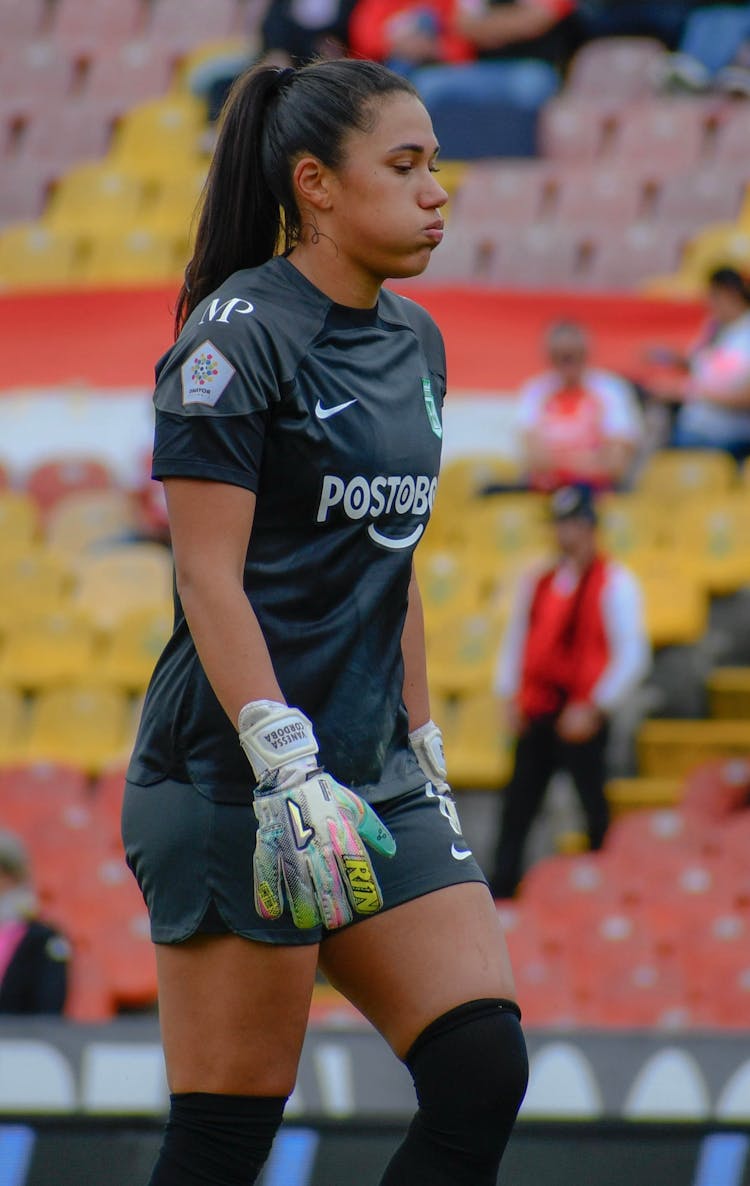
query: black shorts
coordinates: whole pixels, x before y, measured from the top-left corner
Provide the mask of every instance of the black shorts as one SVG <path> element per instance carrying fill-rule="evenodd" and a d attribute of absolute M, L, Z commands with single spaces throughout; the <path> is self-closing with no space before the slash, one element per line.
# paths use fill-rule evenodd
<path fill-rule="evenodd" d="M 197 933 L 233 933 L 256 940 L 289 945 L 317 943 L 326 935 L 323 927 L 301 930 L 294 926 L 287 908 L 279 919 L 267 921 L 255 912 L 251 868 L 257 822 L 251 805 L 214 803 L 189 784 L 167 780 L 148 787 L 127 783 L 122 814 L 122 830 L 127 860 L 138 882 L 149 910 L 152 940 L 158 943 L 178 943 Z M 385 910 L 452 884 L 487 881 L 462 836 L 453 799 L 436 795 L 430 785 L 377 805 L 377 811 L 395 838 L 398 852 L 390 859 L 369 851 L 383 895 Z M 366 917 L 357 914 L 354 923 Z"/>

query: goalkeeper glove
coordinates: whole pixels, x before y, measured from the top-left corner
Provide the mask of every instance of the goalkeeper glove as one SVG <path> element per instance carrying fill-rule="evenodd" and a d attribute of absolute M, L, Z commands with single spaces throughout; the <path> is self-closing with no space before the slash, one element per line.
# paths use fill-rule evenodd
<path fill-rule="evenodd" d="M 447 779 L 447 773 L 442 734 L 439 728 L 431 719 L 427 723 L 409 733 L 409 739 L 420 767 L 425 776 L 433 785 L 438 794 L 444 794 L 451 791 Z"/>
<path fill-rule="evenodd" d="M 297 709 L 275 701 L 259 700 L 244 706 L 239 715 L 239 738 L 257 779 L 253 805 L 258 824 L 253 866 L 255 907 L 262 918 L 275 919 L 282 915 L 285 894 L 296 927 L 308 929 L 321 923 L 330 930 L 352 921 L 354 911 L 365 916 L 377 912 L 383 905 L 382 894 L 363 841 L 385 857 L 394 855 L 396 847 L 388 829 L 360 797 L 324 772 L 317 764 L 318 747 L 310 721 Z"/>

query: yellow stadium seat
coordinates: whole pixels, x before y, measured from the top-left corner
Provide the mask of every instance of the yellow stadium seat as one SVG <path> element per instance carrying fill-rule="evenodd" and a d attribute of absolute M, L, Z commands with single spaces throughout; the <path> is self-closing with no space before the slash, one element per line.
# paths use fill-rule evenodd
<path fill-rule="evenodd" d="M 160 284 L 179 279 L 184 269 L 184 252 L 177 236 L 157 233 L 147 228 L 137 227 L 120 234 L 98 237 L 91 242 L 86 258 L 79 271 L 79 279 L 86 283 L 100 285 L 129 285 Z"/>
<path fill-rule="evenodd" d="M 653 454 L 646 462 L 638 478 L 637 491 L 654 499 L 676 501 L 692 495 L 703 495 L 729 491 L 736 482 L 738 477 L 736 463 L 727 453 L 718 450 L 667 449 Z"/>
<path fill-rule="evenodd" d="M 178 64 L 173 90 L 177 93 L 190 96 L 195 93 L 195 88 L 208 67 L 213 78 L 216 65 L 227 66 L 227 77 L 230 71 L 236 72 L 243 69 L 262 49 L 257 31 L 253 33 L 227 37 L 201 43 L 198 47 L 190 50 Z"/>
<path fill-rule="evenodd" d="M 695 506 L 683 506 L 673 518 L 674 544 L 699 582 L 713 594 L 729 594 L 750 582 L 750 502 L 745 491 L 735 494 L 703 499 Z"/>
<path fill-rule="evenodd" d="M 44 215 L 44 224 L 61 232 L 76 235 L 86 241 L 97 235 L 120 232 L 122 228 L 135 224 L 144 202 L 144 185 L 137 177 L 107 159 L 102 162 L 93 162 L 76 167 L 62 177 L 51 197 Z"/>
<path fill-rule="evenodd" d="M 476 613 L 445 621 L 440 628 L 429 635 L 427 651 L 429 687 L 443 695 L 464 695 L 476 692 L 487 692 L 491 690 L 503 626 L 501 618 L 485 613 Z"/>
<path fill-rule="evenodd" d="M 208 171 L 204 164 L 161 179 L 144 212 L 141 224 L 156 233 L 174 236 L 177 241 L 187 243 L 191 241 L 194 233 L 200 201 Z"/>
<path fill-rule="evenodd" d="M 613 815 L 618 815 L 633 810 L 668 808 L 676 807 L 681 801 L 683 792 L 683 782 L 680 778 L 662 777 L 642 777 L 638 776 L 613 778 L 608 781 L 605 788 L 606 798 Z"/>
<path fill-rule="evenodd" d="M 743 270 L 750 265 L 750 231 L 736 223 L 715 223 L 707 227 L 690 240 L 685 249 L 684 270 L 693 275 L 698 275 L 707 279 L 713 270 L 721 266 L 732 266 Z"/>
<path fill-rule="evenodd" d="M 2 593 L 0 600 L 0 633 L 7 631 L 19 617 L 38 616 L 64 609 L 69 577 L 68 569 L 58 556 L 44 548 L 38 547 L 32 550 L 22 551 L 13 556 L 0 557 L 0 586 Z"/>
<path fill-rule="evenodd" d="M 426 627 L 428 631 L 444 622 L 447 618 L 479 611 L 481 603 L 481 591 L 476 573 L 472 567 L 466 564 L 460 554 L 449 550 L 430 551 L 417 549 L 414 562 L 423 606 Z"/>
<path fill-rule="evenodd" d="M 602 542 L 607 552 L 626 562 L 634 552 L 658 548 L 662 540 L 662 508 L 656 500 L 643 495 L 627 493 L 604 494 L 597 503 Z"/>
<path fill-rule="evenodd" d="M 71 613 L 55 612 L 36 616 L 20 616 L 6 630 L 4 645 L 0 653 L 0 682 L 30 691 L 58 686 L 86 676 L 93 666 L 95 654 L 95 640 L 92 628 L 78 616 Z"/>
<path fill-rule="evenodd" d="M 0 685 L 0 765 L 9 765 L 21 760 L 24 752 L 24 743 L 27 724 L 27 715 L 24 697 L 17 688 Z"/>
<path fill-rule="evenodd" d="M 0 288 L 46 288 L 71 285 L 76 278 L 80 254 L 80 244 L 76 236 L 36 222 L 7 227 L 0 235 Z"/>
<path fill-rule="evenodd" d="M 40 531 L 40 525 L 38 511 L 35 503 L 27 494 L 3 489 L 0 493 L 0 558 L 12 557 L 20 552 L 27 551 L 32 548 L 38 539 Z"/>
<path fill-rule="evenodd" d="M 702 763 L 718 758 L 747 757 L 750 753 L 750 720 L 732 720 L 652 719 L 642 723 L 637 736 L 637 749 L 640 774 L 651 777 L 682 778 Z"/>
<path fill-rule="evenodd" d="M 707 593 L 697 580 L 684 573 L 666 570 L 662 573 L 641 573 L 634 567 L 642 590 L 646 633 L 652 646 L 656 648 L 673 645 L 687 645 L 697 642 L 703 635 L 707 626 L 709 605 Z"/>
<path fill-rule="evenodd" d="M 83 557 L 77 570 L 77 582 L 72 597 L 72 605 L 99 631 L 110 632 L 132 612 L 142 609 L 162 609 L 169 600 L 172 592 L 172 561 L 169 552 L 157 544 L 137 543 L 113 548 L 103 553 Z"/>
<path fill-rule="evenodd" d="M 113 688 L 91 686 L 81 683 L 41 692 L 33 702 L 29 731 L 26 743 L 26 760 L 57 762 L 81 767 L 92 775 L 97 775 L 110 765 L 127 758 L 133 735 L 131 715 L 127 695 Z"/>
<path fill-rule="evenodd" d="M 49 547 L 64 556 L 75 557 L 93 546 L 119 540 L 129 535 L 137 526 L 137 515 L 132 497 L 124 491 L 116 489 L 112 490 L 83 491 L 67 495 L 52 508 L 46 524 L 46 538 Z"/>
<path fill-rule="evenodd" d="M 183 173 L 189 163 L 199 164 L 201 157 L 200 140 L 206 126 L 206 112 L 204 104 L 192 96 L 184 94 L 173 94 L 161 99 L 148 101 L 127 113 L 116 130 L 109 158 L 115 167 L 124 167 L 136 173 L 147 181 L 166 176 L 181 165 Z"/>
<path fill-rule="evenodd" d="M 443 729 L 448 774 L 451 785 L 458 789 L 476 789 L 499 790 L 508 779 L 512 768 L 511 744 L 502 729 L 497 700 L 491 693 L 484 691 L 459 699 L 454 706 L 454 712 Z"/>
<path fill-rule="evenodd" d="M 707 683 L 711 715 L 716 718 L 725 719 L 750 719 L 750 667 L 718 667 L 710 674 Z"/>
<path fill-rule="evenodd" d="M 173 617 L 173 607 L 170 601 L 160 607 L 148 608 L 128 613 L 115 627 L 108 639 L 96 668 L 96 680 L 120 688 L 132 693 L 141 693 L 146 689 L 156 661 L 171 633 Z"/>
<path fill-rule="evenodd" d="M 459 458 L 447 462 L 442 466 L 438 484 L 438 495 L 436 500 L 450 502 L 454 507 L 463 509 L 467 501 L 478 496 L 484 487 L 497 483 L 515 483 L 519 481 L 521 473 L 518 460 L 500 454 L 487 452 Z"/>

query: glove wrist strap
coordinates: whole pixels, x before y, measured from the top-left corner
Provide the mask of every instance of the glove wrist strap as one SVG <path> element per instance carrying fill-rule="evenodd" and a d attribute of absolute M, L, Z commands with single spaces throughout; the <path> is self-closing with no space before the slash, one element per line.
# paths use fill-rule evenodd
<path fill-rule="evenodd" d="M 238 720 L 239 740 L 259 783 L 271 772 L 277 771 L 281 767 L 295 767 L 302 771 L 311 771 L 317 767 L 316 757 L 318 749 L 311 722 L 300 710 L 275 701 L 260 700 L 248 703 L 241 709 Z"/>
<path fill-rule="evenodd" d="M 442 734 L 438 726 L 431 720 L 409 733 L 409 739 L 423 773 L 434 782 L 439 784 L 445 782 L 447 775 L 447 771 L 444 754 Z"/>

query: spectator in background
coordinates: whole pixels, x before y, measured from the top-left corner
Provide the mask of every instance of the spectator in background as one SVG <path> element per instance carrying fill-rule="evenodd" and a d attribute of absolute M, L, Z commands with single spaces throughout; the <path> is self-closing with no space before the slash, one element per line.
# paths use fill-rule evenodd
<path fill-rule="evenodd" d="M 411 77 L 418 68 L 429 65 L 465 62 L 475 57 L 474 46 L 454 30 L 455 0 L 359 0 L 355 7 L 349 26 L 350 45 L 353 52 L 363 57 L 381 61 L 402 74 Z"/>
<path fill-rule="evenodd" d="M 677 47 L 688 17 L 695 4 L 695 0 L 579 0 L 577 22 L 585 40 L 611 36 L 641 36 L 652 37 L 662 41 L 670 50 Z"/>
<path fill-rule="evenodd" d="M 440 103 L 467 102 L 507 103 L 520 109 L 536 111 L 558 91 L 560 80 L 559 70 L 565 65 L 572 45 L 570 18 L 575 6 L 574 0 L 455 0 L 452 30 L 472 45 L 478 60 L 461 64 L 424 67 L 411 77 L 428 109 Z"/>
<path fill-rule="evenodd" d="M 346 55 L 348 47 L 348 25 L 356 0 L 274 0 L 268 6 L 261 28 L 263 48 L 262 53 L 265 64 L 296 67 L 317 58 L 338 58 Z"/>
<path fill-rule="evenodd" d="M 750 95 L 750 5 L 743 0 L 729 3 L 724 0 L 718 5 L 702 4 L 689 14 L 676 53 L 669 58 L 665 67 L 663 83 L 666 90 L 702 92 L 713 89 L 745 96 Z"/>
<path fill-rule="evenodd" d="M 0 1014 L 59 1014 L 63 1011 L 67 990 L 67 972 L 70 955 L 69 943 L 61 934 L 38 918 L 36 898 L 31 883 L 28 859 L 23 846 L 16 836 L 4 830 L 0 835 Z"/>
<path fill-rule="evenodd" d="M 571 486 L 559 489 L 550 500 L 558 551 L 555 563 L 522 579 L 498 662 L 495 689 L 503 704 L 509 732 L 517 738 L 514 771 L 503 796 L 502 823 L 490 885 L 496 898 L 512 897 L 520 880 L 525 842 L 554 772 L 565 769 L 571 775 L 585 813 L 591 850 L 601 848 L 609 821 L 605 790 L 608 719 L 644 677 L 649 664 L 649 650 L 643 624 L 640 591 L 633 574 L 598 550 L 594 501 L 588 488 Z"/>
<path fill-rule="evenodd" d="M 545 343 L 549 369 L 525 384 L 521 391 L 518 414 L 529 484 L 535 489 L 549 491 L 568 483 L 585 483 L 597 489 L 611 489 L 625 483 L 643 439 L 643 424 L 635 394 L 627 382 L 614 374 L 588 366 L 590 350 L 588 336 L 579 324 L 562 320 L 547 331 Z"/>
<path fill-rule="evenodd" d="M 723 267 L 714 271 L 709 279 L 708 295 L 709 316 L 696 344 L 684 355 L 669 349 L 659 348 L 651 353 L 651 360 L 682 373 L 682 378 L 661 391 L 652 391 L 652 395 L 664 402 L 679 404 L 670 444 L 675 447 L 724 449 L 740 461 L 750 455 L 750 285 L 735 268 Z"/>

